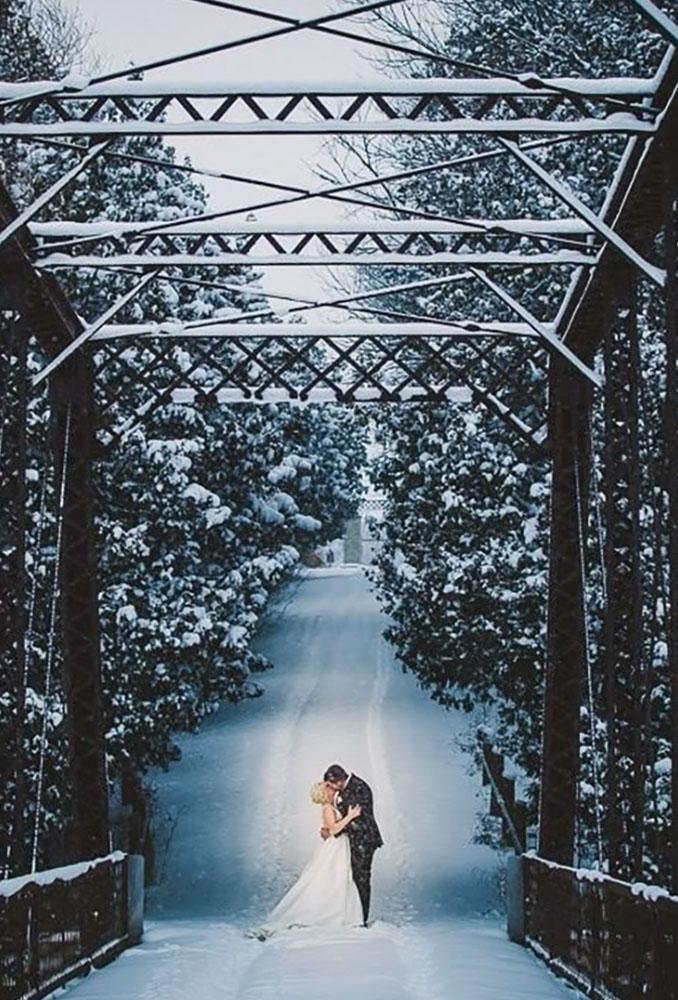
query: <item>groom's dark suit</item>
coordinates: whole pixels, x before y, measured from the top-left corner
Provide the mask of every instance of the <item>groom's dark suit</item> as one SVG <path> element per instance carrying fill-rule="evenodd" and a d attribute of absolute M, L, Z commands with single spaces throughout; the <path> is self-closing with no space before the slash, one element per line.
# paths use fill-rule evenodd
<path fill-rule="evenodd" d="M 337 794 L 336 804 L 342 816 L 346 815 L 350 806 L 357 805 L 361 806 L 361 815 L 352 821 L 342 832 L 349 836 L 351 851 L 351 860 L 353 876 L 361 901 L 365 923 L 367 922 L 369 912 L 371 883 L 371 867 L 375 850 L 384 844 L 373 813 L 373 796 L 370 788 L 364 780 L 355 775 L 351 775 L 345 788 Z"/>

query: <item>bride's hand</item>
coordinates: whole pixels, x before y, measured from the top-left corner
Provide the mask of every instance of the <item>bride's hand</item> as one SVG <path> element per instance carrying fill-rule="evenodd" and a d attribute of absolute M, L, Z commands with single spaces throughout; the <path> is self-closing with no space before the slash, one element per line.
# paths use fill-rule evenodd
<path fill-rule="evenodd" d="M 347 814 L 348 817 L 352 820 L 360 816 L 362 811 L 361 805 L 355 805 L 349 807 Z"/>

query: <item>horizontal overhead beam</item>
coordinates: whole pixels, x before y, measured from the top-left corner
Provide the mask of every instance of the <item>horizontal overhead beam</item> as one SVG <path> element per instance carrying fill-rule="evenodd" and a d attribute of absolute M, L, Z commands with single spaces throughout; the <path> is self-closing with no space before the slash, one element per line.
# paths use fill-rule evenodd
<path fill-rule="evenodd" d="M 343 338 L 409 338 L 422 339 L 458 337 L 469 338 L 473 336 L 490 337 L 538 337 L 527 323 L 488 321 L 459 320 L 455 325 L 431 322 L 403 323 L 372 323 L 356 321 L 331 323 L 288 324 L 284 323 L 237 323 L 215 320 L 211 322 L 183 324 L 179 321 L 175 322 L 131 324 L 108 324 L 101 327 L 92 337 L 93 341 L 136 338 L 206 338 L 239 339 L 247 338 L 268 339 L 282 338 L 297 340 L 318 339 L 339 340 Z"/>
<path fill-rule="evenodd" d="M 339 382 L 336 387 L 320 386 L 296 392 L 292 389 L 272 387 L 257 391 L 254 387 L 250 390 L 226 387 L 212 392 L 180 387 L 171 390 L 172 401 L 177 404 L 192 405 L 202 399 L 213 399 L 222 404 L 252 403 L 259 404 L 278 402 L 300 403 L 327 402 L 336 402 L 348 399 L 358 402 L 401 401 L 436 399 L 444 399 L 450 402 L 471 403 L 473 395 L 472 390 L 466 386 L 442 387 L 438 390 L 434 387 L 407 386 L 389 391 L 384 387 L 368 386 L 352 388 L 350 383 L 343 385 Z"/>
<path fill-rule="evenodd" d="M 595 265 L 595 257 L 574 251 L 558 251 L 545 253 L 491 252 L 474 252 L 386 253 L 380 252 L 328 253 L 324 255 L 306 255 L 301 252 L 270 255 L 229 252 L 217 254 L 118 254 L 107 257 L 94 255 L 72 256 L 61 253 L 48 254 L 36 260 L 38 267 L 47 269 L 157 267 L 193 267 L 197 266 L 228 267 L 254 265 L 263 267 L 284 266 L 373 266 L 435 265 L 440 266 L 500 266 L 517 267 L 560 266 L 577 267 Z"/>
<path fill-rule="evenodd" d="M 312 227 L 307 223 L 287 223 L 247 221 L 229 223 L 211 219 L 202 219 L 196 222 L 188 221 L 169 225 L 162 223 L 161 235 L 169 236 L 212 235 L 218 236 L 251 235 L 293 235 L 302 236 L 322 233 L 331 235 L 390 234 L 409 234 L 454 235 L 468 233 L 498 233 L 511 232 L 522 235 L 537 235 L 590 236 L 594 231 L 589 224 L 579 218 L 549 219 L 482 219 L 471 218 L 457 222 L 441 222 L 434 220 L 403 220 L 391 221 L 375 220 L 365 223 L 318 219 Z M 100 237 L 148 236 L 153 234 L 152 228 L 138 230 L 149 222 L 114 222 L 108 221 L 86 222 L 64 220 L 44 222 L 31 222 L 30 231 L 38 239 L 70 239 Z"/>
<path fill-rule="evenodd" d="M 153 79 L 135 80 L 124 79 L 85 86 L 77 90 L 56 89 L 62 81 L 0 82 L 0 100 L 38 100 L 45 91 L 50 90 L 49 101 L 70 102 L 113 97 L 145 99 L 159 97 L 214 98 L 247 96 L 284 98 L 292 96 L 348 97 L 377 95 L 392 96 L 500 96 L 536 98 L 547 96 L 561 96 L 564 92 L 592 98 L 639 99 L 653 96 L 656 86 L 655 78 L 623 77 L 607 77 L 595 79 L 576 77 L 539 78 L 526 73 L 521 81 L 499 76 L 492 78 L 460 78 L 442 77 L 421 79 L 413 78 L 401 79 L 377 78 L 353 81 L 349 84 L 335 83 L 317 79 L 288 81 L 284 80 L 230 81 L 219 79 L 191 82 Z"/>
<path fill-rule="evenodd" d="M 273 120 L 259 120 L 252 122 L 234 122 L 192 119 L 184 122 L 138 120 L 134 117 L 118 121 L 89 121 L 79 120 L 48 122 L 6 122 L 0 126 L 0 138 L 17 138 L 61 136 L 134 136 L 171 135 L 249 136 L 274 135 L 441 134 L 491 134 L 495 135 L 556 134 L 579 136 L 602 134 L 652 135 L 656 129 L 653 122 L 640 120 L 628 112 L 617 112 L 600 118 L 584 117 L 573 119 L 543 119 L 536 117 L 514 118 L 488 118 L 459 117 L 446 120 L 431 119 L 415 120 L 397 117 L 384 120 L 345 121 L 340 118 L 293 122 Z"/>

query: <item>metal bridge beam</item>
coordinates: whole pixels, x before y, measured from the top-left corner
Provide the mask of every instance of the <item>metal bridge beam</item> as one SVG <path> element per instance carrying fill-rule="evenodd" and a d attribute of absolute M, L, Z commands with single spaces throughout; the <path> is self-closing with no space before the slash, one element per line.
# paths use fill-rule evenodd
<path fill-rule="evenodd" d="M 25 695 L 25 635 L 27 623 L 25 553 L 26 515 L 26 463 L 27 339 L 26 330 L 18 316 L 0 320 L 0 385 L 1 391 L 0 462 L 0 507 L 2 511 L 0 522 L 0 681 L 7 704 L 4 718 L 8 724 L 0 729 L 0 778 L 5 788 L 13 792 L 14 802 L 0 818 L 0 877 L 25 871 L 26 863 L 23 829 L 25 799 L 23 757 L 23 722 Z M 10 304 L 2 301 L 3 309 Z"/>
<path fill-rule="evenodd" d="M 632 267 L 621 265 L 617 284 L 621 293 L 605 337 L 603 349 L 605 364 L 605 562 L 607 602 L 604 627 L 604 660 L 607 696 L 608 749 L 606 829 L 610 875 L 632 881 L 642 878 L 645 730 L 643 721 L 645 692 L 641 683 L 642 633 L 642 597 L 640 563 L 640 492 L 639 409 L 640 352 L 637 322 L 638 301 L 636 276 Z"/>
<path fill-rule="evenodd" d="M 552 356 L 549 374 L 549 443 L 552 461 L 551 509 L 549 557 L 547 643 L 540 808 L 539 852 L 542 857 L 564 864 L 571 864 L 574 856 L 578 783 L 580 768 L 580 711 L 586 663 L 586 640 L 582 565 L 583 527 L 586 523 L 586 488 L 588 481 L 588 415 L 591 403 L 591 387 L 564 358 Z"/>
<path fill-rule="evenodd" d="M 404 220 L 386 221 L 377 219 L 367 222 L 320 219 L 312 227 L 307 223 L 283 223 L 254 221 L 220 222 L 214 218 L 193 222 L 189 220 L 168 224 L 162 223 L 159 234 L 165 237 L 182 237 L 199 235 L 206 237 L 237 236 L 283 236 L 316 237 L 328 235 L 362 236 L 411 235 L 476 235 L 503 236 L 509 234 L 547 238 L 561 236 L 584 238 L 593 235 L 594 230 L 588 223 L 576 217 L 544 219 L 531 218 L 491 219 L 468 218 L 449 222 L 440 218 L 432 217 L 421 221 Z M 52 241 L 118 238 L 129 239 L 154 237 L 153 224 L 141 221 L 113 222 L 83 222 L 76 220 L 52 220 L 30 222 L 30 232 L 48 248 Z"/>
<path fill-rule="evenodd" d="M 58 469 L 62 463 L 67 421 L 70 412 L 70 443 L 65 481 L 61 568 L 63 667 L 72 767 L 75 833 L 72 860 L 82 860 L 106 854 L 110 848 L 100 650 L 95 526 L 92 475 L 95 429 L 91 359 L 80 351 L 55 376 L 50 386 L 53 417 L 55 461 Z"/>
<path fill-rule="evenodd" d="M 365 98 L 376 101 L 383 98 L 483 98 L 540 100 L 553 98 L 584 99 L 603 104 L 609 101 L 639 102 L 654 95 L 656 86 L 654 77 L 624 77 L 598 78 L 566 77 L 515 79 L 499 74 L 492 77 L 443 77 L 393 79 L 384 76 L 344 83 L 313 79 L 288 80 L 283 83 L 273 80 L 246 80 L 231 82 L 219 79 L 203 82 L 192 82 L 186 86 L 156 78 L 130 79 L 128 66 L 125 79 L 87 83 L 83 88 L 70 90 L 63 87 L 63 81 L 41 81 L 30 83 L 0 82 L 0 100 L 31 105 L 44 101 L 47 107 L 56 107 L 59 102 L 68 103 L 121 99 L 145 101 L 156 99 L 215 100 L 252 98 L 259 99 Z M 50 87 L 55 88 L 49 94 L 43 93 Z"/>
<path fill-rule="evenodd" d="M 341 118 L 293 122 L 266 119 L 252 122 L 224 122 L 192 117 L 185 122 L 142 120 L 134 117 L 126 121 L 90 121 L 79 118 L 49 122 L 6 122 L 0 126 L 0 138 L 17 138 L 71 136 L 167 136 L 184 135 L 243 136 L 320 135 L 327 136 L 380 134 L 389 135 L 471 134 L 482 135 L 570 135 L 574 137 L 613 134 L 651 136 L 657 128 L 653 122 L 639 120 L 627 114 L 619 113 L 602 118 L 590 117 L 576 119 L 504 118 L 490 119 L 462 117 L 439 121 L 432 119 L 412 120 L 406 117 L 389 117 L 385 120 L 346 121 Z"/>
<path fill-rule="evenodd" d="M 0 246 L 6 242 L 53 200 L 58 193 L 70 185 L 73 180 L 88 167 L 90 163 L 100 155 L 110 144 L 111 140 L 106 140 L 94 145 L 83 157 L 80 162 L 65 173 L 23 211 L 11 220 L 0 232 Z"/>
<path fill-rule="evenodd" d="M 576 550 L 578 539 L 577 509 L 573 503 L 567 511 L 567 494 L 574 496 L 574 454 L 582 454 L 579 477 L 581 489 L 588 480 L 585 419 L 590 404 L 583 398 L 579 418 L 575 394 L 568 409 L 567 391 L 556 397 L 554 384 L 550 407 L 550 442 L 553 456 L 551 574 L 549 597 L 549 632 L 543 770 L 542 774 L 540 852 L 558 861 L 572 857 L 576 810 L 576 791 L 570 775 L 579 773 L 579 715 L 586 650 L 582 592 Z M 632 139 L 600 217 L 642 253 L 650 253 L 656 234 L 667 221 L 666 199 L 675 200 L 675 172 L 671 175 L 672 150 L 678 135 L 678 103 L 674 95 L 678 72 L 678 55 L 672 51 L 665 60 L 658 95 L 660 105 L 667 105 L 656 140 L 644 145 Z M 620 258 L 615 248 L 606 242 L 595 270 L 575 276 L 557 325 L 568 345 L 583 358 L 592 358 L 603 339 L 623 289 L 620 283 Z M 674 746 L 674 845 L 678 844 L 678 713 L 678 671 L 674 668 L 673 720 Z M 675 246 L 667 258 L 666 298 L 670 302 L 668 324 L 670 342 L 675 344 L 676 328 L 675 310 L 678 298 L 669 271 L 675 267 Z M 673 364 L 674 440 L 666 448 L 675 450 L 675 346 Z M 678 846 L 675 850 L 676 883 L 678 887 Z M 675 456 L 668 466 L 675 470 Z M 675 490 L 675 476 L 668 476 Z M 584 510 L 580 521 L 585 524 Z"/>
<path fill-rule="evenodd" d="M 326 25 L 344 20 L 354 15 L 364 14 L 402 2 L 402 0 L 370 0 L 372 1 L 310 19 L 289 21 L 282 27 L 271 29 L 250 35 L 216 43 L 205 48 L 186 51 L 136 66 L 135 73 L 140 74 L 148 71 L 198 59 L 205 56 L 231 51 L 284 35 L 300 32 L 304 30 L 329 30 Z M 14 89 L 13 96 L 4 99 L 0 107 L 24 101 L 25 97 L 45 97 L 82 90 L 90 84 L 107 83 L 116 80 L 129 78 L 129 66 L 122 69 L 113 70 L 99 76 L 90 81 L 80 79 L 67 81 L 41 81 L 37 83 L 21 84 Z"/>
<path fill-rule="evenodd" d="M 262 267 L 291 266 L 428 266 L 432 265 L 466 267 L 473 265 L 477 267 L 592 267 L 595 263 L 595 257 L 572 251 L 560 251 L 543 253 L 495 252 L 463 252 L 434 251 L 427 253 L 414 253 L 384 252 L 305 254 L 298 252 L 277 252 L 271 255 L 237 252 L 224 252 L 217 254 L 175 253 L 125 253 L 108 256 L 92 254 L 72 256 L 64 253 L 53 253 L 37 258 L 36 263 L 40 268 L 52 269 L 142 267 L 195 267 L 201 264 L 211 267 L 237 267 L 255 264 Z"/>
<path fill-rule="evenodd" d="M 524 152 L 517 144 L 509 140 L 502 140 L 502 144 L 512 152 L 515 157 L 547 187 L 554 193 L 557 198 L 584 220 L 604 239 L 611 244 L 622 255 L 659 287 L 663 287 L 666 273 L 649 262 L 630 245 L 613 227 L 609 225 L 592 210 L 565 185 Z"/>
<path fill-rule="evenodd" d="M 678 23 L 670 18 L 651 0 L 630 0 L 643 14 L 646 19 L 651 22 L 659 33 L 672 45 L 678 47 Z"/>
<path fill-rule="evenodd" d="M 666 320 L 665 338 L 666 348 L 665 460 L 665 475 L 668 493 L 669 605 L 667 617 L 668 669 L 671 680 L 670 728 L 672 767 L 671 790 L 672 799 L 670 836 L 672 867 L 672 886 L 674 893 L 678 895 L 678 476 L 676 470 L 678 463 L 678 183 L 678 166 L 674 157 L 668 161 L 665 182 L 665 221 L 664 240 L 667 281 L 665 304 Z"/>
<path fill-rule="evenodd" d="M 673 162 L 678 141 L 678 50 L 671 50 L 664 59 L 656 98 L 657 104 L 665 109 L 662 113 L 657 134 L 649 143 L 633 138 L 628 143 L 599 218 L 641 255 L 651 255 L 654 239 L 666 221 L 666 165 Z M 595 351 L 602 341 L 610 302 L 614 300 L 617 291 L 615 285 L 619 252 L 607 239 L 601 250 L 597 266 L 574 276 L 558 320 L 558 333 L 576 353 Z"/>

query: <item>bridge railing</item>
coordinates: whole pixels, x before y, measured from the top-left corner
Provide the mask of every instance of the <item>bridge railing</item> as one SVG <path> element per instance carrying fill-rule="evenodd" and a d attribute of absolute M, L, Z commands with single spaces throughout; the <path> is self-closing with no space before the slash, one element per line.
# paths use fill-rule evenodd
<path fill-rule="evenodd" d="M 116 852 L 104 858 L 0 882 L 0 1000 L 35 1000 L 46 995 L 69 980 L 111 960 L 127 947 L 141 940 L 143 925 L 143 858 Z"/>
<path fill-rule="evenodd" d="M 646 996 L 658 1000 L 678 1000 L 678 898 L 657 887 L 623 882 L 596 871 L 580 870 L 552 863 L 530 854 L 511 859 L 509 885 L 522 896 L 522 911 L 519 931 L 516 919 L 516 899 L 509 900 L 509 912 L 513 911 L 512 938 L 528 945 L 559 974 L 564 976 L 589 996 L 603 1000 L 634 1000 Z"/>

